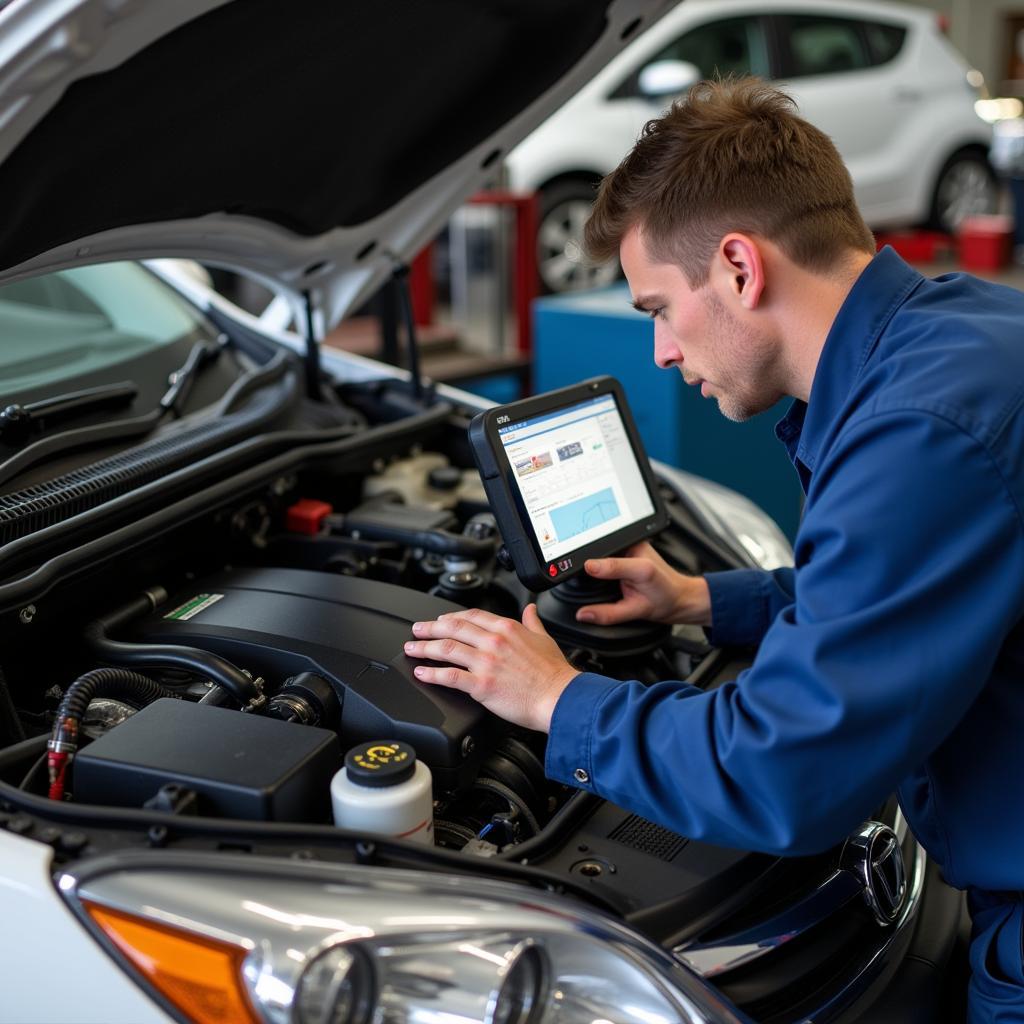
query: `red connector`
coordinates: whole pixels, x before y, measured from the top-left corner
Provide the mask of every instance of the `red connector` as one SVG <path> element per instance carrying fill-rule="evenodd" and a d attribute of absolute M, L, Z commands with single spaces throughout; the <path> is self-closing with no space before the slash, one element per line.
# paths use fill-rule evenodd
<path fill-rule="evenodd" d="M 72 756 L 66 752 L 50 751 L 48 755 L 48 770 L 50 783 L 48 795 L 50 799 L 59 801 L 63 799 L 66 772 Z"/>
<path fill-rule="evenodd" d="M 290 531 L 310 535 L 316 535 L 320 531 L 324 518 L 333 512 L 333 507 L 328 503 L 311 499 L 301 499 L 286 509 L 286 529 Z"/>
<path fill-rule="evenodd" d="M 48 742 L 48 753 L 47 758 L 49 782 L 49 798 L 53 800 L 63 800 L 67 769 L 78 747 L 78 723 L 74 717 L 68 716 L 55 722 L 51 738 Z"/>

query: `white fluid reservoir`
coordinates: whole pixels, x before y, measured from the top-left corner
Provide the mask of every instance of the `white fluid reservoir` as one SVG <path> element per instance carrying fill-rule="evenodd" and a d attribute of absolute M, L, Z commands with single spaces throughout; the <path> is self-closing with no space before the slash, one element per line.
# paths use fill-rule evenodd
<path fill-rule="evenodd" d="M 414 749 L 407 743 L 391 740 L 364 743 L 350 749 L 345 758 L 345 766 L 334 775 L 331 784 L 331 796 L 335 824 L 349 830 L 374 833 L 429 844 L 433 844 L 433 806 L 431 773 L 427 765 L 417 760 Z"/>

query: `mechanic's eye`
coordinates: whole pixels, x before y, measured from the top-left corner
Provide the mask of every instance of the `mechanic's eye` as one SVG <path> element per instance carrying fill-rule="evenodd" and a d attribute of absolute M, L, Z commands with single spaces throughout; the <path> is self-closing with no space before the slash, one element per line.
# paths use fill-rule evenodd
<path fill-rule="evenodd" d="M 647 309 L 646 312 L 651 320 L 658 318 L 665 319 L 665 307 L 659 307 L 652 309 Z"/>

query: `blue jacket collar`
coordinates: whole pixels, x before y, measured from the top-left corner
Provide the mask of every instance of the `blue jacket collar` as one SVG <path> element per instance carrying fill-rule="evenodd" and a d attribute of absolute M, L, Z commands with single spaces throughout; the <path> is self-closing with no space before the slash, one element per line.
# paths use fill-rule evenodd
<path fill-rule="evenodd" d="M 784 418 L 776 425 L 775 432 L 799 470 L 802 464 L 801 479 L 806 489 L 808 474 L 814 470 L 820 450 L 830 426 L 838 414 L 892 316 L 909 295 L 925 279 L 891 248 L 886 245 L 863 270 L 840 308 L 827 337 L 816 369 L 809 401 L 796 400 Z"/>

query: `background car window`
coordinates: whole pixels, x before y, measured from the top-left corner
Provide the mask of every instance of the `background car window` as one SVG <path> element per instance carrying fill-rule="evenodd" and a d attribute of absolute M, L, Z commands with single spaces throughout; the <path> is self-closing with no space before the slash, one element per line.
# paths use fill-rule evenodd
<path fill-rule="evenodd" d="M 703 77 L 752 74 L 766 79 L 771 77 L 766 34 L 763 21 L 760 17 L 735 17 L 699 25 L 681 36 L 637 68 L 609 95 L 609 99 L 620 99 L 640 96 L 639 80 L 642 68 L 658 61 L 682 61 L 691 63 L 697 67 Z"/>
<path fill-rule="evenodd" d="M 769 77 L 769 61 L 764 29 L 760 18 L 736 17 L 704 24 L 694 28 L 673 42 L 653 59 L 687 61 L 697 66 L 704 77 L 751 74 L 765 78 Z"/>
<path fill-rule="evenodd" d="M 105 368 L 206 328 L 201 316 L 143 267 L 133 263 L 113 263 L 65 270 L 0 287 L 0 376 L 5 394 L 51 384 Z"/>
<path fill-rule="evenodd" d="M 896 25 L 877 23 L 865 23 L 864 28 L 874 65 L 881 65 L 895 58 L 901 50 L 906 36 L 906 29 Z"/>
<path fill-rule="evenodd" d="M 806 16 L 791 16 L 785 20 L 783 31 L 788 40 L 788 60 L 784 69 L 784 78 L 840 73 L 870 67 L 874 62 L 868 49 L 862 22 L 850 19 L 837 19 Z"/>

